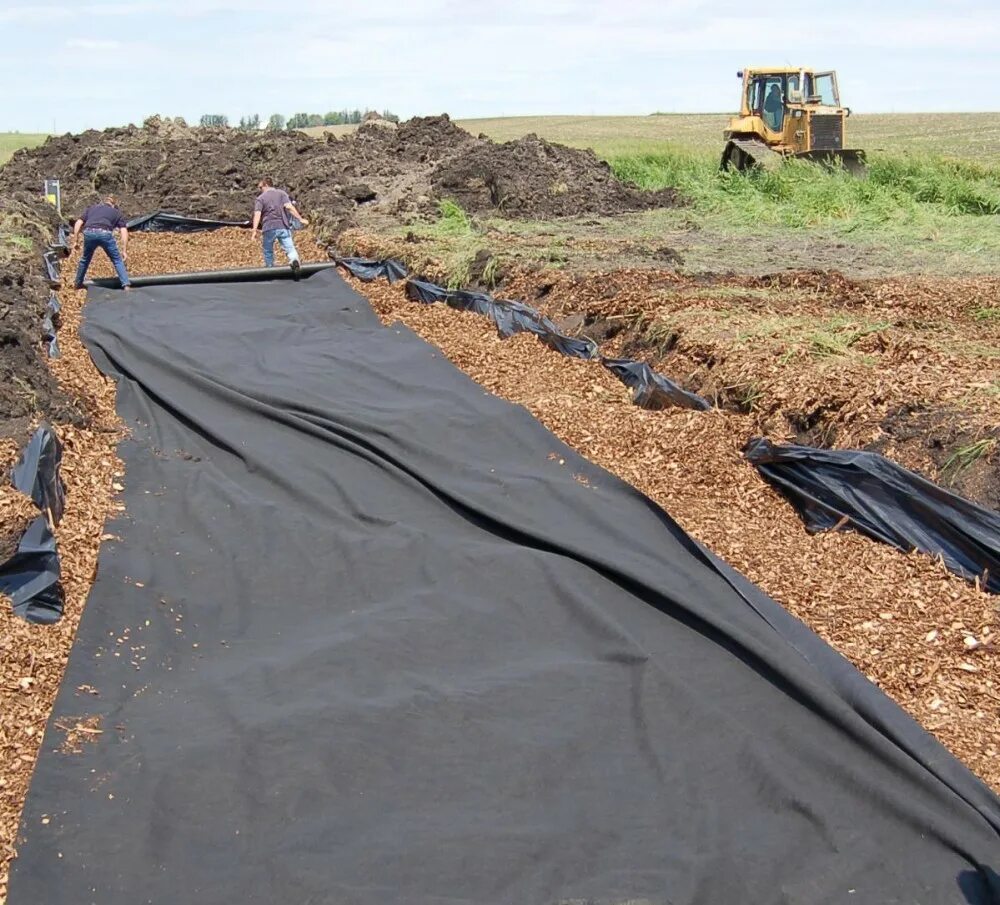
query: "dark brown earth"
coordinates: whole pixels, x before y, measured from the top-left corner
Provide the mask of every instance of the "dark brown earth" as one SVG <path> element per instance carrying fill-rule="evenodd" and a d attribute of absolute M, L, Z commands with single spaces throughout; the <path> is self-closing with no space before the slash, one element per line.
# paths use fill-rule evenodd
<path fill-rule="evenodd" d="M 625 212 L 677 205 L 681 200 L 675 191 L 646 192 L 620 182 L 613 174 L 609 165 L 589 150 L 578 150 L 550 143 L 533 135 L 501 144 L 484 141 L 466 145 L 461 152 L 437 165 L 432 174 L 432 183 L 437 196 L 452 198 L 469 212 L 480 213 L 499 212 L 508 216 L 527 219 L 546 219 L 584 214 L 612 215 Z"/>
<path fill-rule="evenodd" d="M 43 417 L 78 423 L 81 417 L 75 405 L 59 388 L 48 367 L 42 339 L 42 324 L 50 291 L 42 269 L 40 251 L 52 237 L 59 220 L 52 208 L 42 202 L 25 197 L 4 198 L 0 194 L 0 238 L 9 237 L 0 243 L 0 437 L 10 437 L 22 443 L 26 440 L 33 421 Z M 27 246 L 10 241 L 10 236 L 23 237 Z"/>
<path fill-rule="evenodd" d="M 61 179 L 64 212 L 74 216 L 104 193 L 115 193 L 128 217 L 160 209 L 196 216 L 242 221 L 250 216 L 258 178 L 267 174 L 288 191 L 316 223 L 321 236 L 328 239 L 350 223 L 403 222 L 434 211 L 433 200 L 452 196 L 475 211 L 515 217 L 570 216 L 585 213 L 614 213 L 675 204 L 673 192 L 647 193 L 621 184 L 592 152 L 561 147 L 533 138 L 499 145 L 461 130 L 446 116 L 413 119 L 399 126 L 379 121 L 367 123 L 347 137 L 318 140 L 301 132 L 250 133 L 229 129 L 194 129 L 153 116 L 141 129 L 133 126 L 52 138 L 39 148 L 18 152 L 0 173 L 0 193 L 14 191 L 37 193 L 45 178 Z"/>

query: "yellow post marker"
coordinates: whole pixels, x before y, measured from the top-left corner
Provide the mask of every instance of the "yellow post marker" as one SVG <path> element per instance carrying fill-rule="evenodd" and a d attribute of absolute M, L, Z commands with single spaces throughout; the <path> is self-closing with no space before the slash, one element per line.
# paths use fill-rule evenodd
<path fill-rule="evenodd" d="M 45 180 L 44 187 L 44 192 L 46 200 L 56 208 L 58 213 L 61 215 L 61 203 L 60 182 L 56 179 Z"/>

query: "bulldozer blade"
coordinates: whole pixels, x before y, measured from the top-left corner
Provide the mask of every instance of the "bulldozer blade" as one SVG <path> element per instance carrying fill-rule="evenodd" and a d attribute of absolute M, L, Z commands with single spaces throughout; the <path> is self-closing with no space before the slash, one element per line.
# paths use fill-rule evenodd
<path fill-rule="evenodd" d="M 830 168 L 841 168 L 853 176 L 863 177 L 867 172 L 867 167 L 865 151 L 860 149 L 825 149 L 800 152 L 793 155 L 796 159 L 808 160 Z"/>

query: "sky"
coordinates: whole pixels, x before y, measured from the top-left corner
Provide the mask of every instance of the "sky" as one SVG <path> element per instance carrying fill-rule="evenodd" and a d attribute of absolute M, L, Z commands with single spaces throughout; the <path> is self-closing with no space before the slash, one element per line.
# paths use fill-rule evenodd
<path fill-rule="evenodd" d="M 999 0 L 840 0 L 836 3 L 748 3 L 723 0 L 377 0 L 135 0 L 97 3 L 81 0 L 0 0 L 0 28 L 4 49 L 0 62 L 0 131 L 63 132 L 140 122 L 153 113 L 197 120 L 203 113 L 224 113 L 235 123 L 242 115 L 325 111 L 359 107 L 387 108 L 404 117 L 448 112 L 455 118 L 551 114 L 632 114 L 729 111 L 738 103 L 737 71 L 745 66 L 788 65 L 838 69 L 842 100 L 856 112 L 997 111 L 1000 107 L 1000 8 Z"/>

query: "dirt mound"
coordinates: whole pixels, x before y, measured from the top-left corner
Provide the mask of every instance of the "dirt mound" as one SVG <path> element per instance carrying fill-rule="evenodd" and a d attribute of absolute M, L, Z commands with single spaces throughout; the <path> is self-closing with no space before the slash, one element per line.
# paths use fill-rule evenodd
<path fill-rule="evenodd" d="M 161 138 L 176 140 L 185 139 L 193 139 L 195 135 L 194 131 L 187 124 L 183 117 L 168 118 L 161 118 L 157 114 L 146 119 L 143 123 L 143 130 Z"/>
<path fill-rule="evenodd" d="M 42 272 L 40 253 L 58 223 L 54 210 L 43 202 L 22 198 L 0 198 L 0 437 L 14 438 L 19 444 L 26 439 L 32 423 L 41 416 L 79 423 L 81 415 L 60 390 L 48 367 L 43 340 L 43 323 L 50 291 Z"/>
<path fill-rule="evenodd" d="M 474 137 L 443 116 L 415 118 L 399 126 L 372 119 L 350 136 L 318 140 L 299 132 L 247 132 L 230 129 L 189 128 L 183 121 L 150 117 L 143 125 L 53 137 L 39 148 L 18 152 L 0 172 L 0 192 L 38 192 L 45 178 L 61 179 L 64 211 L 72 217 L 104 193 L 115 193 L 128 216 L 161 208 L 195 216 L 235 220 L 248 219 L 260 175 L 269 175 L 315 218 L 321 234 L 328 238 L 349 224 L 398 223 L 433 211 L 432 197 L 451 196 L 477 210 L 494 209 L 510 217 L 622 212 L 675 203 L 673 192 L 647 193 L 623 185 L 592 153 L 559 147 L 532 137 L 502 145 Z"/>
<path fill-rule="evenodd" d="M 510 217 L 539 218 L 594 214 L 607 215 L 679 204 L 679 196 L 672 190 L 649 193 L 624 184 L 615 177 L 607 163 L 598 159 L 592 151 L 569 148 L 529 135 L 520 139 L 500 144 L 477 140 L 459 154 L 435 168 L 431 178 L 437 196 L 451 198 L 472 212 L 497 212 Z"/>

